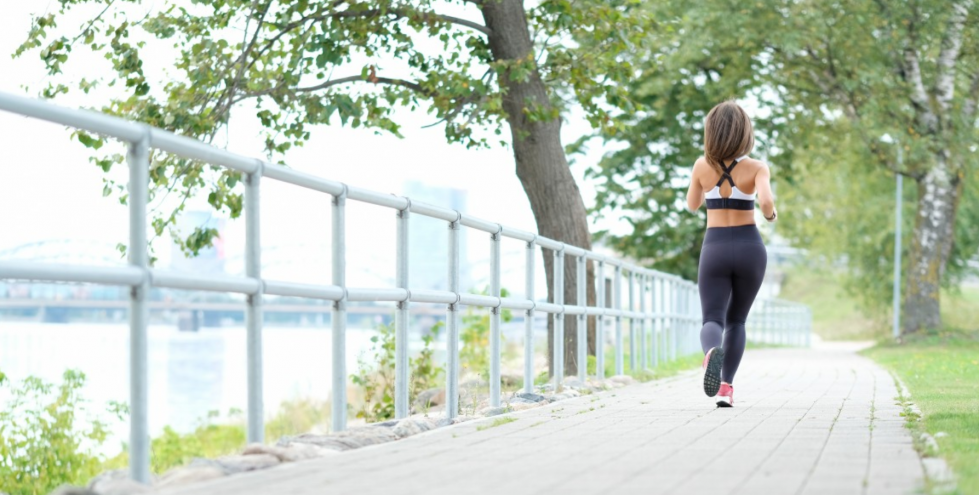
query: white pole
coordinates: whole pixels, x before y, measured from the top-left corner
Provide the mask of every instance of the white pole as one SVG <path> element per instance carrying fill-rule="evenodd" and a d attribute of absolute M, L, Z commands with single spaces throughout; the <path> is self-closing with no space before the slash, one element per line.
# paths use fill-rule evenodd
<path fill-rule="evenodd" d="M 898 172 L 896 184 L 895 225 L 895 246 L 893 286 L 893 337 L 895 340 L 900 338 L 900 296 L 902 225 L 902 200 L 903 176 Z M 900 170 L 903 159 L 903 154 L 899 143 L 897 143 L 897 165 Z"/>

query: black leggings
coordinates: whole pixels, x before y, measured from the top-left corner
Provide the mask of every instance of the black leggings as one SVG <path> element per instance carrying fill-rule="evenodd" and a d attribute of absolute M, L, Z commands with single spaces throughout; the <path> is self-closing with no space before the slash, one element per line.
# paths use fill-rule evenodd
<path fill-rule="evenodd" d="M 723 382 L 732 383 L 745 348 L 745 324 L 749 311 L 764 278 L 767 262 L 767 253 L 756 225 L 746 225 L 733 227 L 713 227 L 707 229 L 700 257 L 698 280 L 702 309 L 703 326 L 701 332 L 701 342 L 704 353 L 714 347 L 722 347 L 725 353 L 721 375 Z"/>

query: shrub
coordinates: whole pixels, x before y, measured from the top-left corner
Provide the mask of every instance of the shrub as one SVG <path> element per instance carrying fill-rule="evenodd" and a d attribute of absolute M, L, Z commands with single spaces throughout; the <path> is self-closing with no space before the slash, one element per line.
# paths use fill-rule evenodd
<path fill-rule="evenodd" d="M 63 381 L 58 387 L 32 376 L 27 378 L 17 387 L 10 388 L 11 399 L 0 413 L 0 490 L 11 495 L 29 495 L 48 493 L 63 484 L 83 484 L 102 470 L 103 458 L 95 451 L 108 437 L 107 423 L 88 409 L 89 405 L 82 397 L 80 391 L 86 380 L 85 374 L 76 370 L 66 370 L 63 375 Z M 108 410 L 113 420 L 120 420 L 127 413 L 125 405 L 110 403 Z M 11 387 L 9 380 L 0 371 L 0 388 Z M 89 427 L 79 428 L 75 422 L 89 422 Z"/>
<path fill-rule="evenodd" d="M 395 415 L 394 395 L 395 373 L 395 333 L 393 325 L 380 325 L 378 334 L 371 338 L 372 345 L 370 353 L 373 359 L 367 362 L 362 355 L 359 359 L 357 374 L 351 375 L 352 382 L 361 387 L 364 396 L 363 403 L 356 415 L 370 423 L 393 419 Z M 419 392 L 433 387 L 438 383 L 443 371 L 442 366 L 436 366 L 433 358 L 434 352 L 431 345 L 437 337 L 444 325 L 440 321 L 422 336 L 424 348 L 417 357 L 409 359 L 410 375 L 409 402 L 413 402 Z"/>

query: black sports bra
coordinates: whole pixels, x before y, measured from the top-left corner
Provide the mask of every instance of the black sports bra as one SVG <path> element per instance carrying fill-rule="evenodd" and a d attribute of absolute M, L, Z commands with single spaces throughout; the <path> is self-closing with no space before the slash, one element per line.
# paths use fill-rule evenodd
<path fill-rule="evenodd" d="M 707 209 L 727 209 L 752 211 L 755 207 L 755 194 L 745 194 L 737 188 L 730 173 L 739 162 L 747 156 L 743 156 L 734 160 L 728 168 L 721 161 L 722 175 L 714 188 L 709 191 L 705 194 Z M 732 194 L 728 197 L 721 197 L 720 192 L 720 186 L 727 180 L 732 188 Z"/>

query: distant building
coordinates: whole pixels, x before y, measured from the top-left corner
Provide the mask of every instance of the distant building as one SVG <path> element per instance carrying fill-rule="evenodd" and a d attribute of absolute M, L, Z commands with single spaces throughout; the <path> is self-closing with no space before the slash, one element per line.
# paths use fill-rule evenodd
<path fill-rule="evenodd" d="M 448 223 L 439 220 L 416 216 L 412 217 L 409 232 L 409 286 L 413 289 L 436 290 L 448 290 Z M 403 194 L 413 200 L 465 212 L 467 204 L 467 193 L 463 190 L 445 187 L 436 187 L 416 181 L 406 181 L 403 187 Z M 460 233 L 460 290 L 467 291 L 472 287 L 472 277 L 467 255 L 467 228 L 463 227 Z"/>
<path fill-rule="evenodd" d="M 184 254 L 176 244 L 172 244 L 170 268 L 177 271 L 194 273 L 200 275 L 220 275 L 226 272 L 226 259 L 223 241 L 226 223 L 224 219 L 215 217 L 212 211 L 186 211 L 178 218 L 176 227 L 181 236 L 185 237 L 191 233 L 197 228 L 213 228 L 218 230 L 219 236 L 213 241 L 213 247 L 202 249 L 197 256 L 191 257 Z"/>

